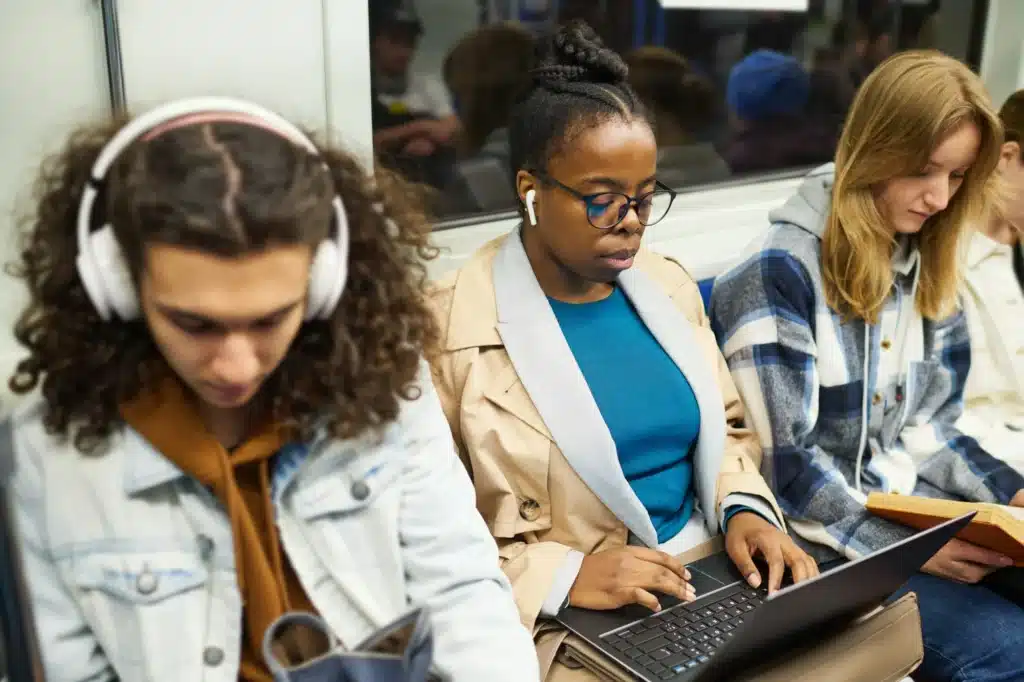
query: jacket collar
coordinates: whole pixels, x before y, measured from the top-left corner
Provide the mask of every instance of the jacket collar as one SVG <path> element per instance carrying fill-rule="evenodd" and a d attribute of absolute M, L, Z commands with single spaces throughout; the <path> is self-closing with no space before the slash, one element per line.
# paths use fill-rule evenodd
<path fill-rule="evenodd" d="M 124 490 L 127 495 L 132 496 L 138 495 L 160 486 L 186 477 L 185 473 L 157 450 L 135 430 L 126 426 L 118 446 L 124 449 Z"/>
<path fill-rule="evenodd" d="M 1013 247 L 997 242 L 981 232 L 977 231 L 972 234 L 969 244 L 966 263 L 969 270 L 977 267 L 984 261 L 990 257 L 999 254 L 1012 255 L 1012 251 Z"/>
<path fill-rule="evenodd" d="M 124 469 L 123 488 L 127 496 L 136 496 L 163 485 L 188 477 L 186 473 L 159 451 L 147 440 L 131 427 L 126 426 L 117 447 L 124 449 Z M 324 428 L 318 426 L 310 443 L 287 443 L 275 457 L 272 475 L 273 500 L 277 501 L 300 466 L 312 452 L 323 449 L 330 441 Z"/>

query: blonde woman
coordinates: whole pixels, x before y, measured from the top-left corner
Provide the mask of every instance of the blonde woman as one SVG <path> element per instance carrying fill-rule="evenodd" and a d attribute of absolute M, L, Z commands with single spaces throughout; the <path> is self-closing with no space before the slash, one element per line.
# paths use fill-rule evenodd
<path fill-rule="evenodd" d="M 793 530 L 819 561 L 862 555 L 911 535 L 911 529 L 874 517 L 865 510 L 866 494 L 876 491 L 1024 505 L 1024 477 L 954 428 L 970 357 L 965 319 L 957 310 L 958 251 L 966 226 L 981 215 L 992 191 L 991 177 L 999 160 L 1002 128 L 979 79 L 960 63 L 934 52 L 906 52 L 886 60 L 862 85 L 848 115 L 834 164 L 813 171 L 792 199 L 770 215 L 773 224 L 748 257 L 715 283 L 711 312 L 713 325 L 765 453 L 762 468 Z M 926 680 L 1024 680 L 1024 610 L 981 582 L 1010 563 L 1006 557 L 954 539 L 907 584 L 920 598 L 926 652 L 922 672 Z"/>
<path fill-rule="evenodd" d="M 999 113 L 1005 132 L 999 164 L 999 172 L 1007 191 L 1001 210 L 982 222 L 971 238 L 968 254 L 963 301 L 970 331 L 971 347 L 971 366 L 965 389 L 966 410 L 957 426 L 980 441 L 984 447 L 1024 472 L 1024 285 L 1024 254 L 1021 250 L 1020 230 L 1024 227 L 1024 160 L 1021 145 L 1024 134 L 1024 89 L 1013 94 L 1004 104 Z"/>

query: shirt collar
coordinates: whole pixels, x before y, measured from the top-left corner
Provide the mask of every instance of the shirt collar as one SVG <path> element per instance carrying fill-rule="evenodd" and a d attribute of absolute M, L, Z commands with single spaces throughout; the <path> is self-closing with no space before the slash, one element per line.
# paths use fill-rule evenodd
<path fill-rule="evenodd" d="M 998 242 L 994 240 L 980 231 L 976 231 L 972 235 L 968 250 L 967 259 L 967 267 L 972 269 L 978 266 L 984 261 L 993 256 L 1012 256 L 1013 247 L 1009 245 Z"/>

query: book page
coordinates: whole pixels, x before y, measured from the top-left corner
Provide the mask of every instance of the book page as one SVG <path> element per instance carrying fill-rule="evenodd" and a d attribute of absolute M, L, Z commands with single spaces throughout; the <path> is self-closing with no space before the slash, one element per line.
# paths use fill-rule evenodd
<path fill-rule="evenodd" d="M 1024 508 L 1018 507 L 999 505 L 1000 509 L 1008 513 L 1017 519 L 1017 520 L 1024 521 Z"/>

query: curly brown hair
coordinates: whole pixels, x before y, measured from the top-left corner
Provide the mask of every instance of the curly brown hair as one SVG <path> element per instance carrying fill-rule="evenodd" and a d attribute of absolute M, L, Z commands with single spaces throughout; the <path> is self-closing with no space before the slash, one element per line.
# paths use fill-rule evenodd
<path fill-rule="evenodd" d="M 131 145 L 119 158 L 103 183 L 93 224 L 111 223 L 136 284 L 143 268 L 146 245 L 157 243 L 201 250 L 225 257 L 243 256 L 269 247 L 302 244 L 314 246 L 330 234 L 333 196 L 340 195 L 348 214 L 350 234 L 349 273 L 345 292 L 332 318 L 304 323 L 282 362 L 260 391 L 275 421 L 306 436 L 322 425 L 335 437 L 350 438 L 396 419 L 402 399 L 416 399 L 421 358 L 433 350 L 439 335 L 423 294 L 426 281 L 425 260 L 433 257 L 421 190 L 384 171 L 369 175 L 354 158 L 337 149 L 322 147 L 319 157 L 271 131 L 243 123 L 217 122 L 175 128 Z M 8 382 L 15 393 L 24 394 L 41 384 L 46 429 L 86 452 L 96 451 L 122 424 L 119 407 L 135 397 L 168 367 L 142 321 L 103 321 L 91 304 L 76 269 L 76 213 L 97 154 L 126 121 L 122 119 L 74 132 L 62 150 L 44 163 L 35 187 L 36 210 L 23 221 L 21 257 L 8 271 L 26 281 L 31 299 L 15 325 L 15 337 L 29 352 Z"/>

